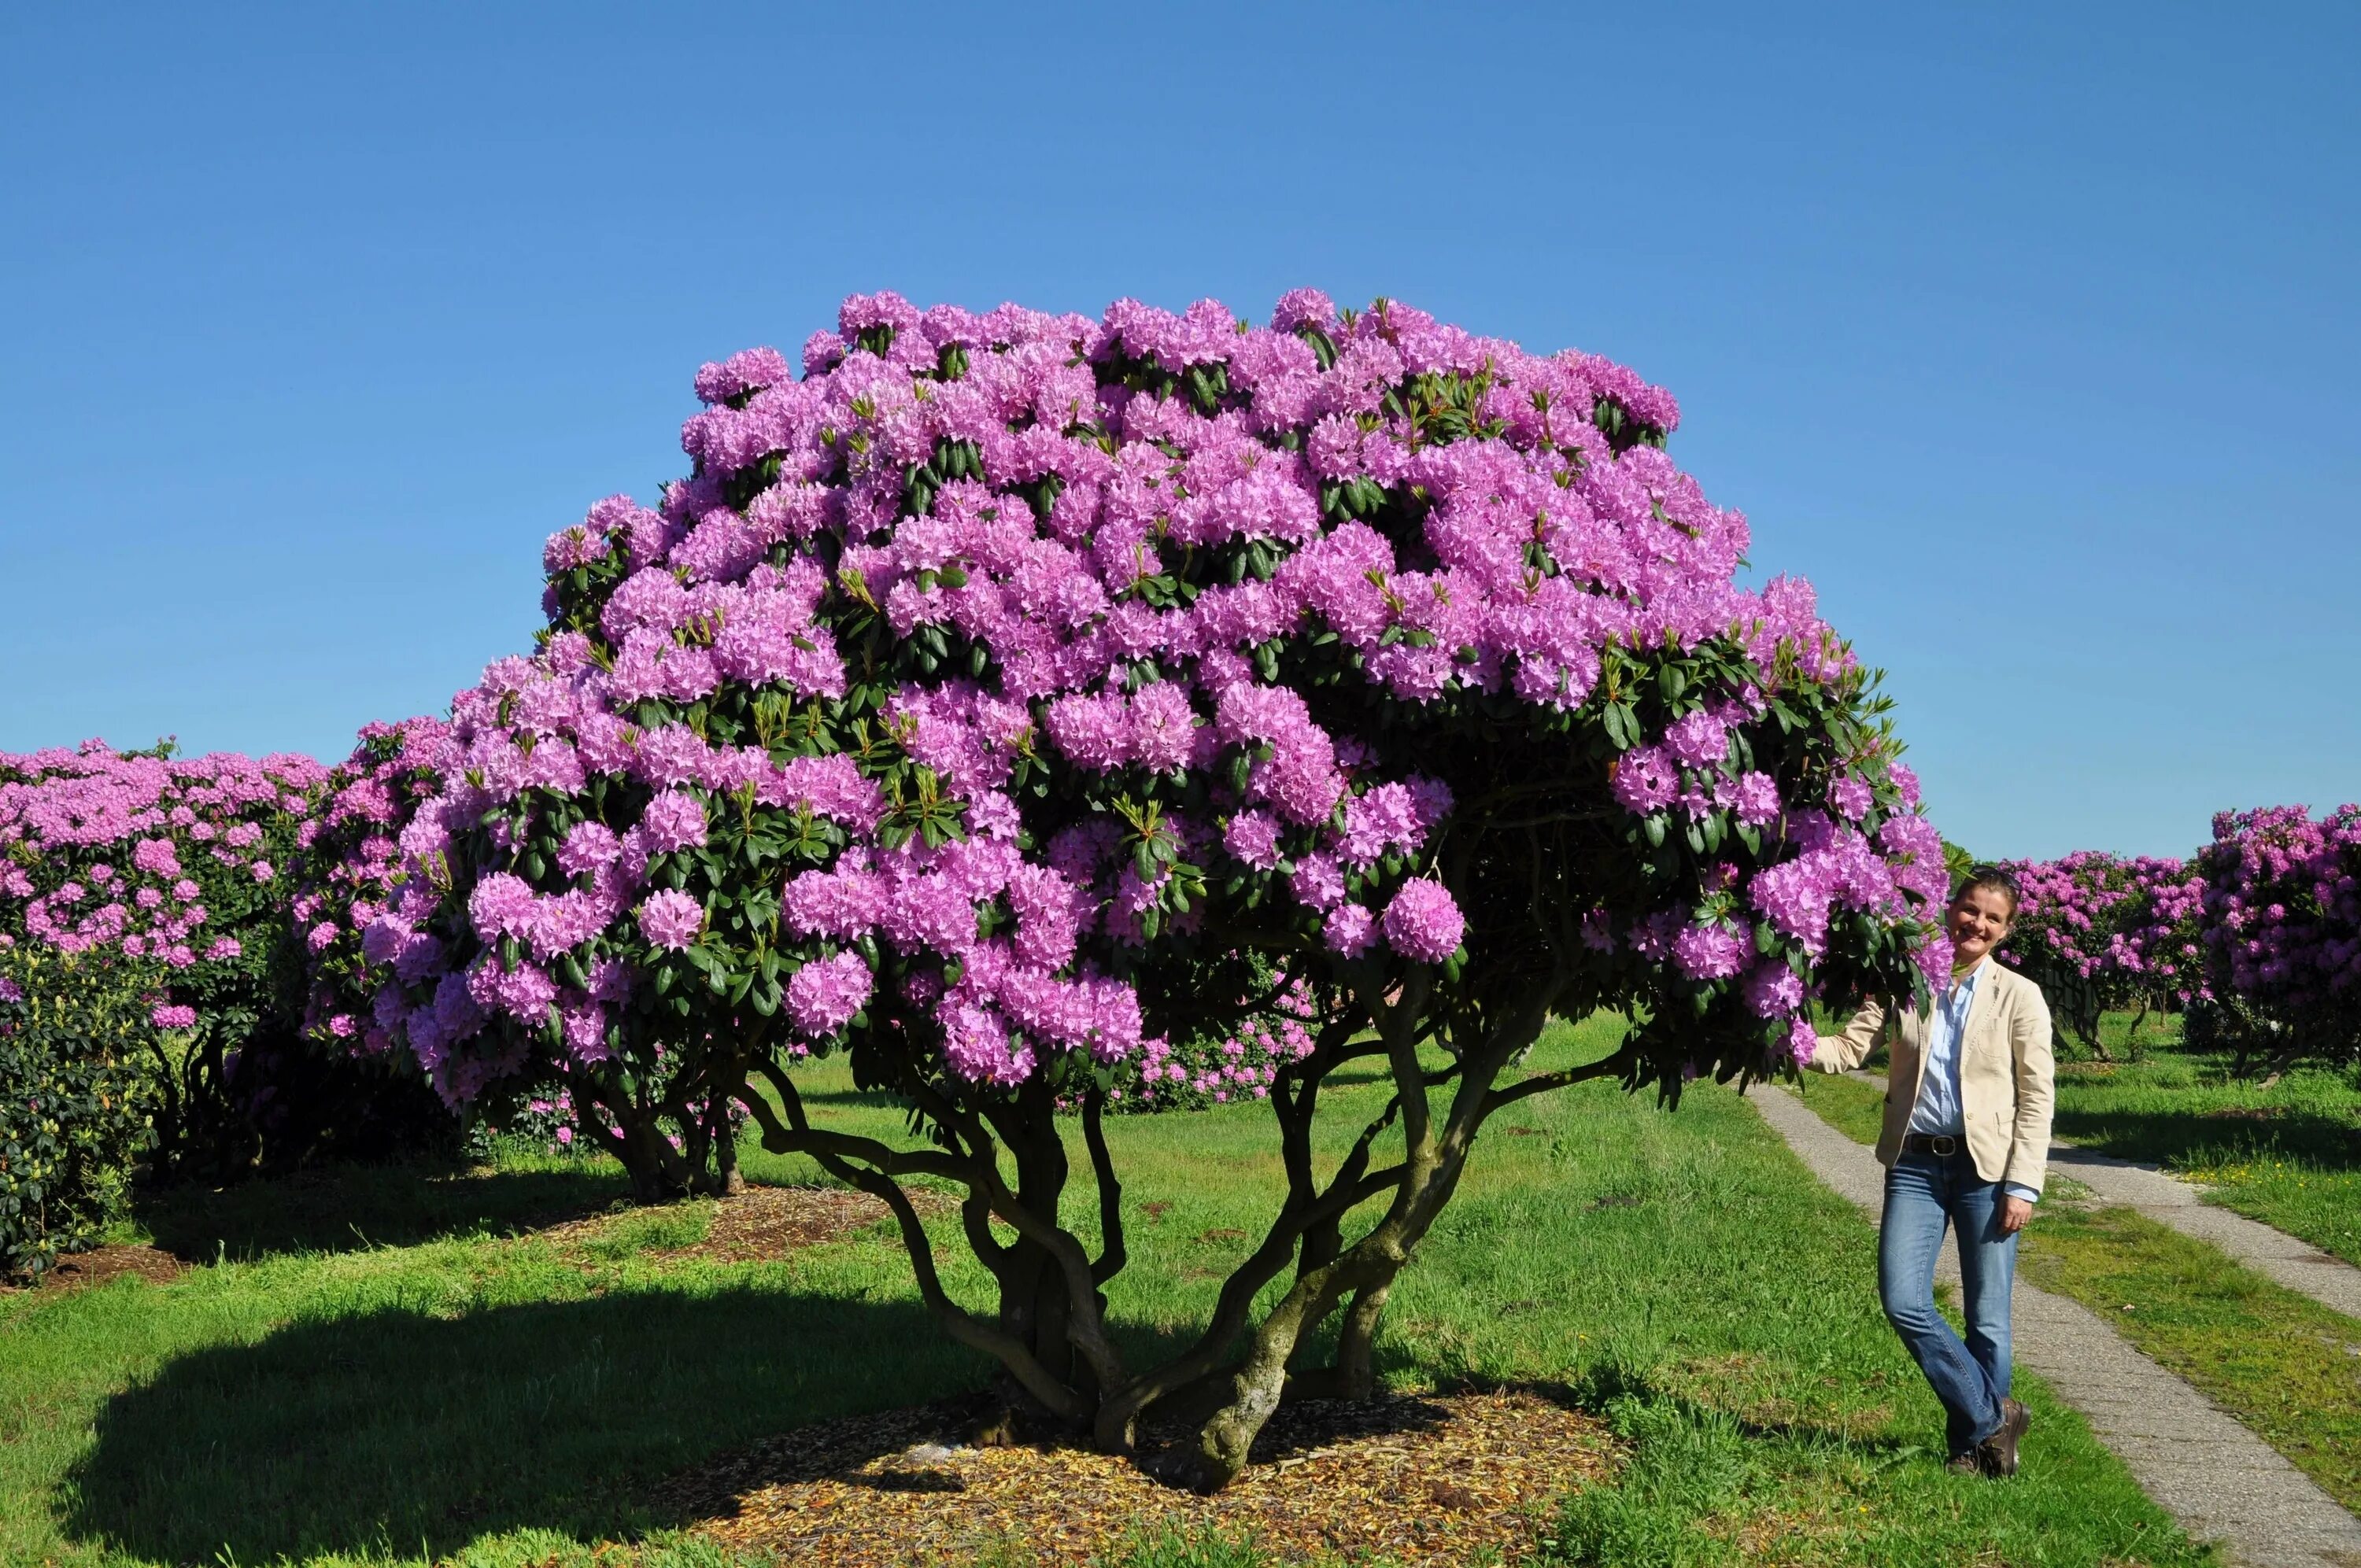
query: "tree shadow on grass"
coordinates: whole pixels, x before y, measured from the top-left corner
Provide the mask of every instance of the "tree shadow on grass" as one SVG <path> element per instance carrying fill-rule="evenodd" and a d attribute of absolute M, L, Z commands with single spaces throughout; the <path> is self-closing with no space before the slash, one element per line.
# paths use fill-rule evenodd
<path fill-rule="evenodd" d="M 381 1245 L 407 1245 L 456 1236 L 514 1234 L 601 1212 L 631 1199 L 627 1175 L 612 1162 L 585 1160 L 580 1169 L 489 1171 L 447 1163 L 421 1161 L 332 1167 L 276 1179 L 253 1180 L 215 1190 L 192 1186 L 166 1189 L 142 1197 L 136 1214 L 160 1249 L 192 1264 L 247 1259 L 291 1252 L 341 1252 Z"/>
<path fill-rule="evenodd" d="M 93 1444 L 70 1478 L 67 1531 L 148 1560 L 254 1562 L 375 1550 L 443 1556 L 484 1535 L 533 1526 L 589 1541 L 686 1522 L 649 1499 L 659 1478 L 767 1433 L 852 1412 L 895 1408 L 986 1381 L 985 1363 L 950 1343 L 917 1306 L 737 1287 L 693 1293 L 653 1288 L 576 1301 L 495 1308 L 451 1320 L 396 1310 L 294 1323 L 253 1344 L 214 1347 L 168 1364 L 148 1382 L 115 1397 L 98 1417 Z"/>
<path fill-rule="evenodd" d="M 2112 1157 L 2178 1167 L 2200 1164 L 2235 1164 L 2259 1157 L 2294 1159 L 2336 1170 L 2361 1168 L 2361 1130 L 2350 1120 L 2288 1107 L 2259 1111 L 2231 1107 L 2206 1111 L 2119 1108 L 2056 1111 L 2054 1125 L 2056 1135 Z"/>

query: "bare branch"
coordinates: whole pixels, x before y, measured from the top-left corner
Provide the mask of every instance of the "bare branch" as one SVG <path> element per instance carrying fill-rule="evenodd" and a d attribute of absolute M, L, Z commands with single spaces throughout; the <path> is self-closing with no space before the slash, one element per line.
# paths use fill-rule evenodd
<path fill-rule="evenodd" d="M 1104 1135 L 1104 1094 L 1093 1085 L 1083 1099 L 1082 1129 L 1098 1190 L 1102 1239 L 1102 1254 L 1090 1268 L 1093 1284 L 1104 1285 L 1126 1265 L 1127 1252 L 1121 1206 L 1122 1190 Z"/>
<path fill-rule="evenodd" d="M 1289 1181 L 1289 1204 L 1309 1203 L 1317 1190 L 1312 1166 L 1311 1130 L 1320 1091 L 1329 1072 L 1343 1062 L 1383 1051 L 1381 1044 L 1358 1051 L 1352 1049 L 1352 1036 L 1359 1032 L 1359 1018 L 1349 1015 L 1333 1020 L 1322 1029 L 1312 1052 L 1281 1069 L 1274 1084 L 1273 1101 L 1280 1121 L 1282 1162 Z"/>
<path fill-rule="evenodd" d="M 1613 1055 L 1579 1067 L 1551 1073 L 1534 1075 L 1509 1087 L 1489 1091 L 1481 1103 L 1476 1119 L 1477 1125 L 1502 1108 L 1527 1097 L 1620 1072 L 1629 1061 L 1625 1053 L 1620 1051 Z"/>
<path fill-rule="evenodd" d="M 791 1125 L 782 1126 L 775 1113 L 757 1096 L 747 1097 L 750 1110 L 766 1127 L 765 1146 L 772 1146 L 769 1135 L 776 1130 L 789 1152 L 807 1152 L 833 1177 L 885 1202 L 895 1215 L 924 1304 L 954 1339 L 999 1360 L 1024 1387 L 1061 1420 L 1080 1424 L 1088 1418 L 1090 1407 L 1084 1397 L 1052 1376 L 1019 1339 L 979 1319 L 950 1298 L 940 1280 L 924 1227 L 906 1191 L 883 1169 L 854 1163 L 871 1151 L 899 1161 L 902 1153 L 875 1140 L 818 1132 L 810 1127 L 797 1091 L 774 1065 L 763 1060 L 757 1067 L 779 1092 Z M 952 1176 L 972 1184 L 972 1170 L 924 1171 Z"/>
<path fill-rule="evenodd" d="M 1274 1222 L 1263 1243 L 1224 1280 L 1207 1326 L 1189 1349 L 1121 1389 L 1102 1406 L 1095 1433 L 1103 1447 L 1126 1448 L 1134 1422 L 1150 1405 L 1213 1371 L 1246 1326 L 1256 1296 L 1288 1263 L 1298 1239 L 1312 1227 L 1339 1218 L 1350 1210 L 1405 1180 L 1411 1172 L 1406 1165 L 1397 1165 L 1358 1179 L 1341 1191 L 1334 1185 L 1316 1201 L 1299 1210 L 1291 1202 Z"/>
<path fill-rule="evenodd" d="M 899 1149 L 876 1139 L 815 1128 L 810 1124 L 800 1096 L 788 1074 L 769 1060 L 757 1060 L 755 1069 L 778 1094 L 789 1124 L 783 1128 L 756 1108 L 761 1096 L 748 1096 L 746 1103 L 765 1124 L 764 1146 L 777 1153 L 807 1153 L 823 1159 L 829 1157 L 858 1161 L 888 1176 L 927 1175 L 972 1186 L 980 1162 L 945 1152 Z"/>
<path fill-rule="evenodd" d="M 1405 1103 L 1404 1092 L 1398 1091 L 1389 1101 L 1381 1113 L 1366 1126 L 1339 1168 L 1338 1176 L 1328 1190 L 1334 1192 L 1347 1172 L 1356 1172 L 1366 1164 L 1368 1153 L 1376 1138 L 1397 1119 Z M 1437 1087 L 1459 1076 L 1462 1065 L 1455 1062 L 1438 1071 L 1422 1074 L 1421 1089 Z"/>
<path fill-rule="evenodd" d="M 1401 1099 L 1404 1135 L 1413 1159 L 1421 1158 L 1429 1140 L 1430 1109 L 1423 1091 L 1423 1070 L 1417 1060 L 1418 1022 L 1432 985 L 1432 976 L 1427 965 L 1412 965 L 1399 985 L 1398 1001 L 1389 1003 L 1381 997 L 1363 996 L 1363 1003 L 1376 1019 Z"/>
<path fill-rule="evenodd" d="M 961 1204 L 962 1227 L 971 1247 L 1005 1289 L 1010 1283 L 1009 1270 L 1015 1258 L 1014 1249 L 1001 1244 L 990 1230 L 990 1206 L 988 1198 L 979 1190 L 971 1190 Z"/>
<path fill-rule="evenodd" d="M 1088 1362 L 1103 1388 L 1119 1387 L 1128 1379 L 1119 1352 L 1105 1332 L 1092 1262 L 1079 1239 L 1055 1223 L 1054 1213 L 1047 1220 L 1007 1186 L 995 1160 L 976 1162 L 973 1183 L 989 1201 L 991 1212 L 1016 1230 L 1020 1236 L 1043 1249 L 1056 1264 L 1066 1282 L 1070 1308 L 1066 1337 Z M 996 1119 L 1006 1113 L 987 1110 L 986 1114 Z"/>

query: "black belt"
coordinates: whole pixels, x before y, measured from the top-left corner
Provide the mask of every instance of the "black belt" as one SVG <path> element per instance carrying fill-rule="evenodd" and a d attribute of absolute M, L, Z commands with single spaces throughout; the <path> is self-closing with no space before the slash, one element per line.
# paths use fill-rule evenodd
<path fill-rule="evenodd" d="M 1950 1135 L 1907 1134 L 1902 1141 L 1903 1152 L 1948 1158 L 1960 1153 L 1964 1144 L 1963 1136 Z"/>

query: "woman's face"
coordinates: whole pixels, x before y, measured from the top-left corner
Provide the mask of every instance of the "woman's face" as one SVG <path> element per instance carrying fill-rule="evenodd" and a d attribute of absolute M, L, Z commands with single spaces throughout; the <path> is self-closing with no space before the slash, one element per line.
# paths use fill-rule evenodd
<path fill-rule="evenodd" d="M 1955 966 L 1962 970 L 1980 961 L 2008 935 L 2014 914 L 2007 894 L 1990 887 L 1973 886 L 1964 889 L 1949 907 L 1949 926 L 1954 944 Z"/>

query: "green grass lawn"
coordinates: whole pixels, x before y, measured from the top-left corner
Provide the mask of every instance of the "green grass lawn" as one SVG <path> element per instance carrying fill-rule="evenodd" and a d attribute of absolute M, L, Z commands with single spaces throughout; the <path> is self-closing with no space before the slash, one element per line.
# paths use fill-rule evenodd
<path fill-rule="evenodd" d="M 584 1563 L 600 1540 L 644 1538 L 643 1568 L 702 1568 L 724 1561 L 646 1503 L 653 1482 L 703 1457 L 798 1424 L 982 1386 L 992 1369 L 940 1338 L 917 1306 L 905 1259 L 881 1229 L 764 1264 L 724 1265 L 658 1255 L 702 1229 L 709 1204 L 646 1214 L 590 1247 L 513 1232 L 615 1202 L 621 1184 L 608 1168 L 513 1157 L 478 1173 L 374 1169 L 175 1198 L 141 1216 L 153 1234 L 218 1262 L 163 1287 L 138 1282 L 0 1299 L 0 1563 L 460 1563 L 475 1568 Z M 2204 1563 L 2079 1422 L 2036 1385 L 2025 1475 L 2005 1484 L 1945 1475 L 1938 1408 L 1874 1306 L 1872 1234 L 1850 1206 L 1819 1186 L 1734 1093 L 1699 1086 L 1673 1114 L 1597 1085 L 1522 1102 L 1496 1120 L 1456 1201 L 1396 1290 L 1379 1356 L 1394 1385 L 1536 1379 L 1582 1389 L 1625 1441 L 1623 1481 L 1568 1498 L 1548 1524 L 1555 1561 L 1632 1563 Z M 1191 1327 L 1257 1225 L 1276 1189 L 1268 1114 L 1245 1105 L 1114 1124 L 1133 1223 L 1133 1266 L 1112 1285 L 1119 1328 L 1137 1355 Z M 1141 1568 L 1255 1562 L 1215 1542 L 1160 1542 L 1118 1557 Z M 822 1069 L 812 1076 L 827 1113 L 882 1130 L 898 1119 Z M 1537 1056 L 1542 1065 L 1587 1058 L 1612 1037 L 1598 1024 L 1557 1031 Z M 1381 1100 L 1367 1082 L 1335 1093 L 1331 1157 Z M 801 1163 L 750 1154 L 745 1168 L 758 1183 L 810 1179 Z M 951 1288 L 979 1300 L 981 1280 L 944 1227 Z"/>
<path fill-rule="evenodd" d="M 2186 1378 L 2288 1457 L 2347 1508 L 2361 1508 L 2361 1324 L 2241 1266 L 2215 1248 L 2125 1207 L 2096 1207 L 2088 1187 L 2053 1173 L 2045 1201 L 2021 1241 L 2021 1266 L 2031 1282 L 2075 1299 L 2105 1319 L 2143 1353 Z M 1883 1091 L 1854 1079 L 1812 1074 L 1803 1085 L 1806 1104 L 1861 1144 L 1874 1143 L 1880 1124 Z"/>

